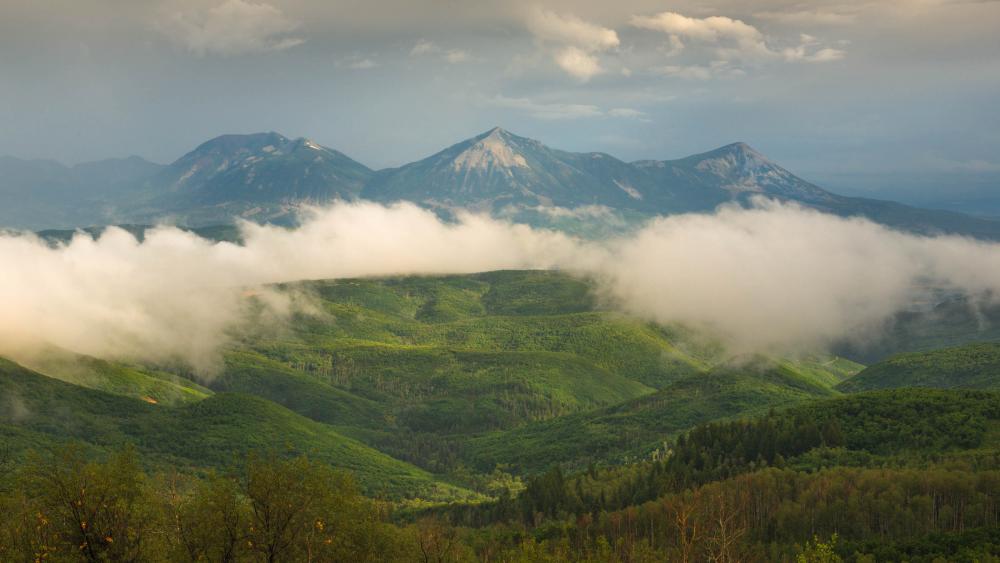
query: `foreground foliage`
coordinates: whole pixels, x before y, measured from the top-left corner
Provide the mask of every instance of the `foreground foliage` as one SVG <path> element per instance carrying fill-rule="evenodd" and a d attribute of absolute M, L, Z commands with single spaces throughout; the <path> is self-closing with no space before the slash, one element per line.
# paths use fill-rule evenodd
<path fill-rule="evenodd" d="M 557 506 L 530 515 L 530 522 L 513 521 L 474 528 L 456 527 L 443 519 L 426 516 L 408 523 L 393 520 L 389 505 L 363 497 L 349 475 L 307 458 L 252 454 L 240 473 L 195 479 L 174 474 L 147 474 L 141 470 L 134 449 L 126 449 L 102 461 L 89 461 L 74 447 L 48 455 L 33 455 L 29 462 L 5 477 L 0 503 L 4 516 L 0 529 L 0 559 L 7 561 L 217 561 L 229 562 L 370 561 L 534 561 L 806 561 L 1000 561 L 1000 471 L 952 467 L 921 469 L 834 468 L 811 473 L 773 467 L 665 495 L 618 510 L 578 510 Z M 555 473 L 523 498 L 563 487 L 567 481 Z"/>

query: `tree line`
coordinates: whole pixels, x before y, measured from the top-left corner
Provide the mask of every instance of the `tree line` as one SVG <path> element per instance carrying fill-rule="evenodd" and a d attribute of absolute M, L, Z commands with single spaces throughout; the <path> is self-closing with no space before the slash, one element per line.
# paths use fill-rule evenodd
<path fill-rule="evenodd" d="M 250 455 L 238 473 L 201 475 L 147 474 L 133 450 L 127 449 L 100 461 L 87 459 L 79 449 L 72 447 L 50 455 L 37 454 L 4 475 L 0 506 L 0 561 L 115 561 L 322 562 L 347 561 L 486 562 L 801 561 L 1000 561 L 1000 471 L 962 468 L 835 468 L 812 472 L 771 467 L 685 489 L 616 510 L 578 510 L 564 499 L 578 494 L 572 479 L 555 470 L 531 481 L 518 499 L 543 499 L 528 523 L 519 518 L 470 527 L 437 515 L 408 519 L 386 503 L 361 496 L 351 476 L 305 457 L 286 458 L 272 453 Z"/>

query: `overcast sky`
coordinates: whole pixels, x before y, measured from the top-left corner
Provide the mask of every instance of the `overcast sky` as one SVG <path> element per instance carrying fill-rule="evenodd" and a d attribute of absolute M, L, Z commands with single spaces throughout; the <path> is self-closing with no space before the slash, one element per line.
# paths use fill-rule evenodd
<path fill-rule="evenodd" d="M 625 159 L 676 158 L 739 140 L 747 142 L 800 175 L 841 192 L 896 195 L 911 190 L 959 190 L 1000 177 L 1000 2 L 965 0 L 716 1 L 588 0 L 565 1 L 381 0 L 0 0 L 0 154 L 74 162 L 134 154 L 168 163 L 206 139 L 223 133 L 274 130 L 291 137 L 306 136 L 377 168 L 417 159 L 496 125 L 566 150 L 601 150 Z"/>

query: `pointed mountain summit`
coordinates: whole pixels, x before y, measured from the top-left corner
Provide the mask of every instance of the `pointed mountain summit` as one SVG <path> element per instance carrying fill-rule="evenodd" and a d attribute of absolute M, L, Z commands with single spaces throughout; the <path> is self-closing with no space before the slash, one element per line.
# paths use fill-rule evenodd
<path fill-rule="evenodd" d="M 794 203 L 842 216 L 860 216 L 898 229 L 927 234 L 950 233 L 1000 240 L 1000 221 L 943 211 L 920 209 L 893 202 L 840 196 L 827 191 L 791 173 L 745 143 L 734 143 L 681 159 L 626 162 L 601 152 L 575 153 L 554 149 L 496 126 L 416 162 L 375 172 L 337 151 L 305 138 L 291 139 L 274 132 L 220 136 L 205 142 L 167 167 L 132 157 L 68 167 L 52 161 L 0 158 L 0 225 L 39 228 L 58 228 L 122 223 L 149 224 L 167 219 L 191 227 L 232 223 L 235 218 L 290 223 L 301 205 L 362 198 L 379 202 L 407 201 L 438 210 L 468 209 L 495 213 L 509 219 L 543 225 L 551 217 L 567 216 L 551 209 L 603 206 L 626 222 L 658 215 L 711 211 L 721 204 L 733 202 L 745 205 L 758 196 Z"/>
<path fill-rule="evenodd" d="M 701 190 L 706 193 L 713 192 L 719 201 L 730 199 L 745 201 L 754 195 L 762 195 L 779 199 L 818 204 L 829 202 L 834 195 L 798 177 L 769 159 L 746 143 L 737 142 L 706 152 L 675 160 L 657 161 L 641 161 L 633 163 L 656 179 L 656 184 L 678 186 L 686 185 L 689 191 Z"/>
<path fill-rule="evenodd" d="M 266 191 L 276 199 L 299 199 L 325 201 L 337 196 L 354 198 L 373 171 L 337 151 L 322 146 L 308 139 L 289 139 L 275 132 L 244 135 L 224 135 L 205 142 L 170 165 L 157 179 L 162 187 L 172 191 L 196 192 L 200 197 L 215 198 L 256 194 L 253 199 L 259 199 L 259 192 Z"/>
<path fill-rule="evenodd" d="M 513 134 L 497 127 L 467 142 L 468 147 L 451 160 L 455 172 L 467 172 L 473 170 L 501 170 L 519 167 L 527 168 L 528 164 L 521 152 Z"/>
<path fill-rule="evenodd" d="M 291 213 L 296 205 L 328 203 L 335 200 L 355 200 L 374 172 L 340 152 L 303 138 L 290 139 L 275 132 L 244 135 L 224 135 L 206 142 L 173 163 L 146 183 L 148 196 L 141 206 L 150 214 L 166 212 L 180 215 L 192 224 L 219 222 L 231 216 L 271 220 Z"/>
<path fill-rule="evenodd" d="M 497 127 L 456 144 L 422 160 L 398 168 L 379 171 L 363 192 L 363 197 L 380 201 L 416 201 L 432 205 L 490 210 L 500 210 L 510 206 L 528 207 L 545 206 L 576 207 L 586 205 L 602 205 L 619 208 L 644 209 L 650 206 L 643 191 L 642 179 L 629 164 L 602 153 L 574 153 L 552 149 L 539 142 Z"/>

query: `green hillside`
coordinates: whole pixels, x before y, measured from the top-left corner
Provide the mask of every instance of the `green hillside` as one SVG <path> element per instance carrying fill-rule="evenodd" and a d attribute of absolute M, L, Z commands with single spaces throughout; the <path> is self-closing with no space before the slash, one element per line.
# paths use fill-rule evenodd
<path fill-rule="evenodd" d="M 243 486 L 248 454 L 274 452 L 283 460 L 305 455 L 319 467 L 344 469 L 355 475 L 364 493 L 393 503 L 371 502 L 372 518 L 387 536 L 363 545 L 351 560 L 416 560 L 648 561 L 689 560 L 791 560 L 822 548 L 852 562 L 877 551 L 882 560 L 912 560 L 907 541 L 933 532 L 925 553 L 948 560 L 989 560 L 1000 464 L 1000 397 L 995 386 L 1000 344 L 980 344 L 893 357 L 868 368 L 839 356 L 729 357 L 717 341 L 680 326 L 660 326 L 614 312 L 588 282 L 557 272 L 504 271 L 485 274 L 303 282 L 283 286 L 309 307 L 281 326 L 246 327 L 223 353 L 223 369 L 199 384 L 164 367 L 108 362 L 52 349 L 25 367 L 0 359 L 0 455 L 0 502 L 26 523 L 41 512 L 21 495 L 16 482 L 43 465 L 23 464 L 28 452 L 77 444 L 86 458 L 100 460 L 132 444 L 146 473 L 145 502 L 171 517 L 157 521 L 159 536 L 186 540 L 174 517 L 196 507 L 208 530 L 254 514 L 249 498 L 235 497 L 238 513 L 217 513 L 211 504 Z M 728 559 L 715 549 L 731 523 L 741 527 Z M 175 472 L 194 487 L 178 491 L 158 474 Z M 109 466 L 78 466 L 81 479 Z M 317 521 L 309 519 L 296 532 L 312 536 Z M 316 482 L 309 492 L 322 495 L 331 482 Z M 17 525 L 0 543 L 33 528 Z M 704 537 L 680 536 L 696 525 Z M 309 466 L 302 458 L 287 467 Z"/>
<path fill-rule="evenodd" d="M 535 472 L 557 463 L 579 467 L 594 461 L 620 462 L 628 458 L 643 458 L 679 433 L 701 423 L 714 420 L 744 416 L 779 406 L 791 405 L 813 399 L 838 395 L 825 382 L 831 376 L 817 377 L 812 370 L 799 370 L 792 363 L 757 360 L 740 365 L 722 366 L 706 374 L 690 376 L 655 393 L 611 407 L 533 424 L 507 432 L 489 434 L 469 442 L 467 457 L 477 466 L 487 468 L 497 463 L 508 463 L 521 470 Z"/>
<path fill-rule="evenodd" d="M 604 499 L 602 508 L 623 508 L 668 494 L 776 466 L 810 473 L 832 467 L 887 467 L 924 469 L 929 465 L 976 466 L 986 470 L 1000 465 L 1000 393 L 959 390 L 908 389 L 869 392 L 810 401 L 785 409 L 773 409 L 766 414 L 749 418 L 718 420 L 698 425 L 661 446 L 666 455 L 654 460 L 577 474 L 580 485 L 574 487 L 584 504 L 594 504 L 599 493 Z M 542 480 L 544 476 L 529 479 L 529 486 Z"/>
<path fill-rule="evenodd" d="M 251 396 L 224 393 L 178 407 L 157 405 L 65 383 L 26 369 L 0 358 L 0 415 L 3 421 L 5 444 L 16 456 L 25 447 L 40 447 L 68 440 L 83 442 L 96 450 L 120 448 L 126 444 L 134 444 L 150 466 L 194 471 L 237 466 L 248 452 L 273 450 L 291 454 L 307 454 L 333 466 L 353 470 L 369 493 L 395 497 L 452 498 L 469 494 L 458 488 L 438 482 L 427 472 L 390 457 L 340 434 L 328 426 L 315 422 L 268 401 Z"/>
<path fill-rule="evenodd" d="M 858 466 L 862 467 L 903 466 L 923 467 L 931 463 L 954 462 L 960 459 L 987 467 L 1000 463 L 1000 393 L 987 391 L 920 389 L 897 389 L 866 392 L 812 401 L 757 417 L 734 421 L 716 421 L 697 426 L 668 446 L 672 454 L 665 463 L 668 471 L 685 484 L 698 483 L 727 478 L 765 466 L 776 465 L 811 471 L 834 466 Z"/>
<path fill-rule="evenodd" d="M 831 393 L 830 388 L 863 367 L 842 358 L 814 357 L 780 361 L 765 369 L 758 359 L 743 360 L 739 368 L 712 368 L 727 358 L 718 342 L 680 326 L 660 326 L 604 309 L 591 282 L 557 272 L 505 271 L 471 275 L 316 281 L 285 285 L 284 289 L 308 295 L 315 313 L 297 316 L 288 331 L 262 339 L 248 340 L 227 355 L 226 371 L 209 385 L 216 391 L 237 391 L 262 396 L 393 455 L 434 471 L 450 471 L 465 463 L 488 472 L 498 463 L 533 472 L 555 462 L 575 463 L 590 459 L 621 461 L 625 455 L 645 455 L 661 440 L 700 422 Z"/>
<path fill-rule="evenodd" d="M 241 393 L 262 397 L 284 406 L 297 413 L 317 421 L 335 425 L 341 424 L 368 427 L 378 427 L 385 423 L 385 408 L 381 404 L 352 394 L 337 387 L 329 385 L 306 373 L 251 351 L 233 351 L 226 354 L 224 372 L 208 383 L 215 391 Z"/>
<path fill-rule="evenodd" d="M 485 490 L 481 480 L 498 466 L 529 475 L 558 462 L 572 468 L 594 460 L 613 463 L 644 458 L 678 433 L 709 420 L 737 417 L 836 393 L 832 387 L 862 367 L 849 361 L 831 357 L 728 359 L 719 343 L 684 327 L 656 325 L 606 309 L 591 282 L 558 272 L 505 271 L 480 274 L 302 282 L 283 286 L 311 305 L 279 330 L 245 330 L 224 354 L 223 370 L 200 384 L 160 368 L 101 361 L 52 350 L 30 366 L 71 386 L 38 376 L 6 381 L 9 410 L 6 442 L 16 451 L 55 440 L 81 440 L 99 450 L 135 442 L 151 464 L 197 470 L 234 464 L 242 451 L 270 447 L 310 453 L 337 466 L 356 470 L 367 490 L 441 498 L 465 493 L 436 487 L 441 478 Z M 63 419 L 45 420 L 41 412 L 69 412 Z"/>
<path fill-rule="evenodd" d="M 843 447 L 848 450 L 860 451 L 879 456 L 927 456 L 961 451 L 984 450 L 995 454 L 1000 451 L 1000 393 L 990 391 L 923 389 L 893 389 L 860 393 L 801 405 L 778 415 L 802 421 L 807 420 L 822 428 L 834 420 L 843 435 Z"/>
<path fill-rule="evenodd" d="M 908 387 L 987 389 L 1000 389 L 1000 343 L 980 343 L 931 351 L 900 354 L 872 365 L 839 385 L 838 389 L 845 392 L 855 392 L 867 390 Z"/>
<path fill-rule="evenodd" d="M 897 314 L 880 333 L 861 342 L 854 341 L 838 345 L 835 350 L 840 355 L 854 359 L 869 366 L 900 353 L 925 352 L 983 342 L 1000 342 L 1000 304 L 990 304 L 955 295 L 940 295 L 940 301 L 930 309 L 913 311 L 904 311 Z"/>
<path fill-rule="evenodd" d="M 201 400 L 212 394 L 210 390 L 195 382 L 176 374 L 119 362 L 112 362 L 55 349 L 49 349 L 42 353 L 33 355 L 30 360 L 23 362 L 27 367 L 51 377 L 77 385 L 118 395 L 140 399 L 155 404 L 177 405 Z"/>
<path fill-rule="evenodd" d="M 315 294 L 325 315 L 300 318 L 295 324 L 293 337 L 266 347 L 254 342 L 254 347 L 306 368 L 327 361 L 322 352 L 359 342 L 486 351 L 545 351 L 570 353 L 649 386 L 660 387 L 683 376 L 705 370 L 722 353 L 718 346 L 678 327 L 660 327 L 602 309 L 593 297 L 594 285 L 558 272 L 511 271 L 465 276 L 391 278 L 382 280 L 345 280 L 296 284 L 287 287 Z"/>
<path fill-rule="evenodd" d="M 315 420 L 337 426 L 342 431 L 426 467 L 444 470 L 455 463 L 440 464 L 440 448 L 483 432 L 515 428 L 525 424 L 615 405 L 653 393 L 657 388 L 706 370 L 721 356 L 719 346 L 680 327 L 661 327 L 600 308 L 590 282 L 556 272 L 505 271 L 465 276 L 441 276 L 304 282 L 283 287 L 309 296 L 315 313 L 296 317 L 289 330 L 264 338 L 246 339 L 226 355 L 226 370 L 208 384 L 214 391 L 234 391 L 261 396 Z M 433 441 L 435 453 L 415 452 L 417 443 Z"/>

